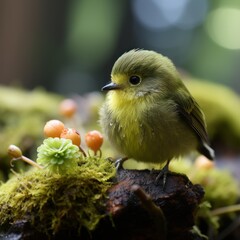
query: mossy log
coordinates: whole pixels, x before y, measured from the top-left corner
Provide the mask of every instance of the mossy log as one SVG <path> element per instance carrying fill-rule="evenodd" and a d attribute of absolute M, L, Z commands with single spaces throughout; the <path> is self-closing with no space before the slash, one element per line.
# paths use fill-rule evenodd
<path fill-rule="evenodd" d="M 156 183 L 156 178 L 160 171 L 138 170 L 129 170 L 119 169 L 113 184 L 110 188 L 104 206 L 106 215 L 100 220 L 97 226 L 94 230 L 90 231 L 83 227 L 81 230 L 69 227 L 77 224 L 67 224 L 68 228 L 61 229 L 53 235 L 46 235 L 31 224 L 32 212 L 10 225 L 5 225 L 5 233 L 0 235 L 1 239 L 16 239 L 22 239 L 26 240 L 33 239 L 82 239 L 129 240 L 146 239 L 150 240 L 163 239 L 172 239 L 176 240 L 181 239 L 187 240 L 200 239 L 202 238 L 194 234 L 192 230 L 195 223 L 195 216 L 198 206 L 204 195 L 204 191 L 200 185 L 193 185 L 185 175 L 168 172 L 166 184 L 163 189 L 162 178 Z"/>

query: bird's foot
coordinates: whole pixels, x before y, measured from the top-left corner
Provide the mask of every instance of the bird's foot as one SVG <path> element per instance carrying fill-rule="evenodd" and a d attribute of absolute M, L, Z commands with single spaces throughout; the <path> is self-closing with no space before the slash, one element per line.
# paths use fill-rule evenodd
<path fill-rule="evenodd" d="M 121 168 L 123 168 L 123 163 L 129 158 L 127 157 L 123 157 L 125 158 L 120 158 L 116 160 L 114 164 L 117 170 Z"/>
<path fill-rule="evenodd" d="M 155 181 L 156 184 L 159 183 L 160 178 L 164 177 L 163 178 L 163 190 L 164 190 L 166 185 L 167 179 L 167 175 L 169 172 L 169 162 L 171 161 L 167 161 L 166 165 L 165 165 L 156 178 Z"/>

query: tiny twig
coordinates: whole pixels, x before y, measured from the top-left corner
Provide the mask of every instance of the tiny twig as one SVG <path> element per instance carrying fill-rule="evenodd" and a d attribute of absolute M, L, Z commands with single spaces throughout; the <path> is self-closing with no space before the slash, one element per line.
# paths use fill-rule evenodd
<path fill-rule="evenodd" d="M 13 162 L 14 161 L 22 160 L 23 161 L 33 166 L 33 167 L 37 167 L 39 169 L 43 169 L 43 167 L 32 160 L 24 156 L 22 156 L 20 157 L 11 159 L 10 164 L 11 167 L 14 167 Z"/>
<path fill-rule="evenodd" d="M 32 160 L 22 155 L 22 152 L 20 148 L 14 145 L 10 145 L 8 148 L 8 152 L 9 156 L 13 157 L 12 158 L 10 162 L 11 167 L 13 167 L 13 161 L 21 160 L 31 165 L 40 169 L 44 168 L 43 167 Z"/>
<path fill-rule="evenodd" d="M 98 151 L 94 151 L 94 156 L 96 156 L 100 158 L 102 157 L 102 153 L 101 149 L 96 150 Z M 99 152 L 99 157 L 98 155 Z"/>
<path fill-rule="evenodd" d="M 20 175 L 15 171 L 12 169 L 9 170 L 17 177 Z"/>
<path fill-rule="evenodd" d="M 87 155 L 83 149 L 82 150 L 81 146 L 79 146 L 79 150 L 81 151 L 85 158 L 86 156 L 87 158 Z"/>
<path fill-rule="evenodd" d="M 211 211 L 211 215 L 214 216 L 215 216 L 219 215 L 233 212 L 240 211 L 240 204 L 235 204 L 237 205 L 233 205 L 220 208 L 214 209 L 215 210 Z"/>
<path fill-rule="evenodd" d="M 23 159 L 21 158 L 23 157 L 20 157 L 16 158 L 12 158 L 10 161 L 10 166 L 13 167 L 14 167 L 14 166 L 13 162 L 16 161 Z"/>
<path fill-rule="evenodd" d="M 102 156 L 102 152 L 100 148 L 99 150 L 99 158 L 103 157 Z"/>
<path fill-rule="evenodd" d="M 31 165 L 40 169 L 43 169 L 43 166 L 42 166 L 30 159 L 24 156 L 22 156 L 21 159 L 25 162 Z"/>

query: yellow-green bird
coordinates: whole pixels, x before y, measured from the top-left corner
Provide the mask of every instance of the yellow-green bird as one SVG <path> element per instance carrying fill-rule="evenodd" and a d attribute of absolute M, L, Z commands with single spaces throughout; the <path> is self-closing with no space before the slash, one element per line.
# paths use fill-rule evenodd
<path fill-rule="evenodd" d="M 180 78 L 179 74 L 170 59 L 154 51 L 133 49 L 119 57 L 112 68 L 111 77 L 111 82 L 101 89 L 105 91 L 108 91 L 105 102 L 100 111 L 100 122 L 104 132 L 107 136 L 110 142 L 123 157 L 134 158 L 135 160 L 147 163 L 166 163 L 164 169 L 168 171 L 168 164 L 171 159 L 188 153 L 193 150 L 197 150 L 209 159 L 214 159 L 214 151 L 210 148 L 208 138 L 204 116 L 199 106 L 185 86 Z"/>

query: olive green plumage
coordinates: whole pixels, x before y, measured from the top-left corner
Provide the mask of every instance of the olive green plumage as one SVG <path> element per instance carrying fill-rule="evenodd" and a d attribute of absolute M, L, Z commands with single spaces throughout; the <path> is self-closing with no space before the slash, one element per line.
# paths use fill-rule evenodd
<path fill-rule="evenodd" d="M 210 159 L 214 159 L 214 152 L 209 145 L 204 116 L 199 106 L 182 82 L 176 69 L 172 62 L 166 57 L 153 51 L 143 50 L 132 50 L 123 54 L 115 63 L 112 69 L 111 78 L 111 83 L 102 88 L 109 91 L 106 100 L 100 112 L 100 122 L 105 133 L 115 148 L 124 156 L 144 162 L 163 163 L 171 159 L 188 153 L 193 150 L 197 150 Z"/>

